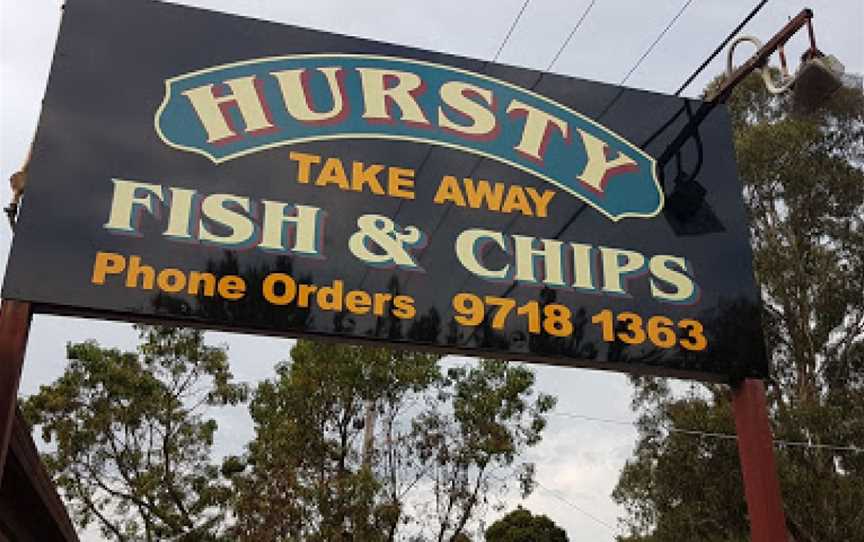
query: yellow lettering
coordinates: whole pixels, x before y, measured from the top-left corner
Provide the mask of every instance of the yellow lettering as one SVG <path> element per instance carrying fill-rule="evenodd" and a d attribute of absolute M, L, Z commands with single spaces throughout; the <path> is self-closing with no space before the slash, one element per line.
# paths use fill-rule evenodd
<path fill-rule="evenodd" d="M 384 195 L 385 192 L 377 176 L 384 170 L 384 165 L 372 164 L 367 167 L 361 162 L 354 161 L 352 165 L 352 171 L 351 188 L 355 191 L 359 192 L 363 190 L 364 185 L 368 185 L 371 191 L 378 195 Z"/>
<path fill-rule="evenodd" d="M 123 272 L 126 267 L 126 260 L 124 256 L 114 253 L 98 252 L 94 264 L 91 280 L 93 284 L 101 285 L 105 283 L 105 277 L 109 274 L 118 274 Z"/>
<path fill-rule="evenodd" d="M 241 277 L 233 275 L 228 275 L 221 278 L 218 283 L 218 289 L 220 296 L 228 300 L 236 300 L 241 298 L 245 295 L 246 285 L 244 279 Z"/>
<path fill-rule="evenodd" d="M 265 299 L 269 302 L 276 305 L 285 305 L 293 301 L 297 291 L 297 285 L 295 280 L 289 275 L 282 273 L 270 273 L 264 280 L 262 286 L 262 292 Z M 281 285 L 282 293 L 276 293 L 277 285 Z"/>
<path fill-rule="evenodd" d="M 541 195 L 533 187 L 526 187 L 526 190 L 529 196 L 534 203 L 535 207 L 535 213 L 537 217 L 544 218 L 548 216 L 548 206 L 554 196 L 555 196 L 556 192 L 552 190 L 545 190 Z"/>
<path fill-rule="evenodd" d="M 413 191 L 414 185 L 414 179 L 415 171 L 411 169 L 393 167 L 388 168 L 388 193 L 390 196 L 413 200 L 416 197 Z"/>
<path fill-rule="evenodd" d="M 189 275 L 189 293 L 193 295 L 198 295 L 200 293 L 205 296 L 211 297 L 215 295 L 216 285 L 216 279 L 214 275 L 210 273 L 204 273 L 196 271 L 192 271 Z"/>
<path fill-rule="evenodd" d="M 516 210 L 527 216 L 534 216 L 528 200 L 522 187 L 518 185 L 514 185 L 508 190 L 506 198 L 502 206 L 501 211 L 505 213 L 509 213 Z"/>
<path fill-rule="evenodd" d="M 416 309 L 414 305 L 414 300 L 412 297 L 405 295 L 398 295 L 393 299 L 394 308 L 392 312 L 395 317 L 402 319 L 413 319 L 416 315 Z"/>
<path fill-rule="evenodd" d="M 443 177 L 436 193 L 433 199 L 434 203 L 438 204 L 442 204 L 449 201 L 461 207 L 465 206 L 466 202 L 461 190 L 460 184 L 454 176 L 447 175 Z"/>
<path fill-rule="evenodd" d="M 308 184 L 311 179 L 311 165 L 321 163 L 321 156 L 293 151 L 289 153 L 290 160 L 298 162 L 298 169 L 297 182 L 304 184 Z"/>
<path fill-rule="evenodd" d="M 361 315 L 367 314 L 371 307 L 372 301 L 371 297 L 367 292 L 360 290 L 355 290 L 347 293 L 345 300 L 345 305 L 348 310 L 354 314 Z"/>
<path fill-rule="evenodd" d="M 129 288 L 138 288 L 138 277 L 141 276 L 141 288 L 147 290 L 153 289 L 155 278 L 155 271 L 153 267 L 141 264 L 141 258 L 138 256 L 130 256 L 129 263 L 125 284 Z"/>
<path fill-rule="evenodd" d="M 310 299 L 317 289 L 317 286 L 313 285 L 305 284 L 300 284 L 298 293 L 297 304 L 300 307 L 308 307 L 310 303 Z"/>
<path fill-rule="evenodd" d="M 374 300 L 373 313 L 377 316 L 383 316 L 386 306 L 387 302 L 393 297 L 392 294 L 386 293 L 374 293 Z"/>
<path fill-rule="evenodd" d="M 472 208 L 479 208 L 485 204 L 491 210 L 496 211 L 500 211 L 505 186 L 501 183 L 494 183 L 494 190 L 488 181 L 484 180 L 479 180 L 476 185 L 471 178 L 464 178 L 465 188 L 465 196 L 467 197 L 468 205 Z"/>
<path fill-rule="evenodd" d="M 324 186 L 330 183 L 336 184 L 342 189 L 349 189 L 349 182 L 341 162 L 338 158 L 328 158 L 323 165 L 315 183 L 318 186 Z"/>
<path fill-rule="evenodd" d="M 182 291 L 186 285 L 186 276 L 181 270 L 174 268 L 165 268 L 158 273 L 157 278 L 157 286 L 163 291 L 170 293 L 176 293 Z"/>
<path fill-rule="evenodd" d="M 341 311 L 343 304 L 343 293 L 344 283 L 340 280 L 335 280 L 331 286 L 321 287 L 318 291 L 316 298 L 318 306 L 323 310 L 334 311 Z"/>

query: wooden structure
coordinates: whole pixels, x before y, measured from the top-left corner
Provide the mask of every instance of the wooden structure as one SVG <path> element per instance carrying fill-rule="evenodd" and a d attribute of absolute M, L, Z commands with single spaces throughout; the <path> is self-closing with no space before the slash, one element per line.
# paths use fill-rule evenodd
<path fill-rule="evenodd" d="M 0 542 L 77 542 L 78 538 L 65 508 L 50 477 L 41 461 L 30 430 L 17 407 L 17 393 L 31 319 L 31 307 L 29 303 L 3 300 L 0 310 Z"/>
<path fill-rule="evenodd" d="M 13 418 L 6 462 L 0 487 L 0 542 L 8 541 L 13 542 L 77 542 L 78 538 L 66 510 L 49 475 L 42 464 L 36 447 L 30 433 L 30 428 L 21 416 L 20 411 L 16 411 Z"/>

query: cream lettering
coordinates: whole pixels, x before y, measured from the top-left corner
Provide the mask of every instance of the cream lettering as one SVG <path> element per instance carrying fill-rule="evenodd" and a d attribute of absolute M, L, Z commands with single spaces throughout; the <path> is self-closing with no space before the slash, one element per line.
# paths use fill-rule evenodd
<path fill-rule="evenodd" d="M 105 229 L 113 233 L 127 235 L 140 235 L 142 215 L 146 213 L 163 228 L 163 236 L 170 240 L 191 243 L 200 243 L 234 249 L 256 248 L 270 252 L 290 253 L 312 257 L 322 257 L 324 211 L 317 207 L 266 200 L 257 201 L 245 196 L 230 194 L 217 194 L 201 195 L 192 190 L 141 182 L 114 179 L 114 192 Z M 161 211 L 167 207 L 167 214 Z"/>

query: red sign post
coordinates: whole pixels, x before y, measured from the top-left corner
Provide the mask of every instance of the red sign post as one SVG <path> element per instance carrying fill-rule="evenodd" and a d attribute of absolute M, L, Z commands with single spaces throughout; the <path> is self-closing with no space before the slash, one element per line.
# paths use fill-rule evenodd
<path fill-rule="evenodd" d="M 751 526 L 751 542 L 785 542 L 788 538 L 778 477 L 775 462 L 772 435 L 769 422 L 764 383 L 758 379 L 746 379 L 732 386 L 733 406 L 741 467 Z"/>
<path fill-rule="evenodd" d="M 3 300 L 0 310 L 0 484 L 2 481 L 8 447 L 14 421 L 19 382 L 26 349 L 32 315 L 30 303 L 12 300 Z"/>

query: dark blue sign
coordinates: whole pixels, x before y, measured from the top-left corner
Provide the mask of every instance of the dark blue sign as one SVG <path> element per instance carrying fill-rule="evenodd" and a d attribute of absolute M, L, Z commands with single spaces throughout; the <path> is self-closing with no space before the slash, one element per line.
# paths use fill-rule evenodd
<path fill-rule="evenodd" d="M 600 369 L 718 380 L 767 374 L 747 222 L 736 172 L 729 119 L 723 106 L 706 113 L 700 102 L 524 69 L 144 0 L 67 0 L 3 291 L 4 298 L 31 301 L 36 311 L 197 326 L 283 336 L 303 336 Z"/>

